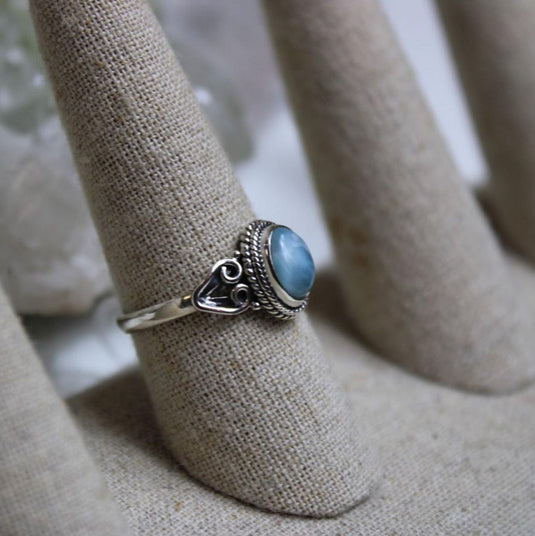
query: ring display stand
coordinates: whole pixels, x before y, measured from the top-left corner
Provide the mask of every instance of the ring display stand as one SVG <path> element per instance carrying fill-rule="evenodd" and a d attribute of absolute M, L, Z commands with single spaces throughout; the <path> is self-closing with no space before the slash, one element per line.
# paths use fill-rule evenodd
<path fill-rule="evenodd" d="M 535 42 L 532 37 L 535 24 L 535 4 L 529 0 L 506 3 L 499 0 L 460 2 L 450 2 L 446 0 L 436 0 L 451 46 L 485 155 L 490 168 L 490 178 L 484 200 L 499 231 L 507 243 L 533 262 L 535 258 L 535 117 L 533 102 L 535 90 Z"/>
<path fill-rule="evenodd" d="M 39 41 L 76 162 L 123 310 L 127 313 L 175 298 L 182 290 L 195 288 L 215 261 L 228 255 L 246 224 L 255 219 L 248 202 L 147 2 L 106 0 L 35 0 L 31 4 Z M 356 428 L 348 425 L 349 411 L 341 388 L 334 379 L 305 315 L 290 323 L 247 314 L 232 318 L 204 314 L 192 316 L 134 333 L 134 341 L 159 425 L 169 449 L 188 472 L 217 490 L 268 510 L 312 516 L 332 516 L 348 509 L 368 497 L 373 471 L 363 459 L 364 448 Z"/>
<path fill-rule="evenodd" d="M 334 535 L 465 536 L 469 534 L 532 536 L 534 527 L 535 405 L 534 366 L 535 274 L 526 234 L 515 242 L 526 258 L 505 254 L 455 168 L 384 15 L 373 0 L 266 0 L 265 8 L 337 253 L 337 273 L 319 272 L 308 312 L 287 322 L 253 313 L 230 318 L 206 314 L 193 315 L 134 334 L 141 365 L 66 401 L 81 435 L 47 381 L 9 304 L 0 295 L 0 533 L 30 536 L 175 535 Z M 125 313 L 168 300 L 200 282 L 214 261 L 231 252 L 238 234 L 254 216 L 145 0 L 30 0 L 33 17 L 63 119 Z M 528 197 L 532 109 L 525 109 L 535 71 L 527 36 L 535 30 L 534 9 L 529 2 L 472 1 L 441 4 L 469 93 L 496 182 L 513 197 Z M 515 149 L 487 114 L 499 102 L 497 113 L 520 137 Z M 460 53 L 461 28 L 470 28 L 471 48 Z M 486 93 L 484 79 L 505 91 Z M 506 171 L 523 173 L 507 184 Z"/>
<path fill-rule="evenodd" d="M 381 355 L 435 381 L 473 391 L 493 393 L 511 392 L 527 385 L 535 378 L 534 338 L 531 320 L 522 300 L 514 288 L 502 254 L 487 222 L 455 167 L 387 21 L 376 1 L 332 0 L 289 0 L 264 2 L 277 50 L 335 247 L 347 307 L 361 336 Z"/>
<path fill-rule="evenodd" d="M 76 534 L 82 536 L 95 536 L 99 535 L 122 536 L 128 533 L 128 529 L 107 489 L 103 478 L 85 447 L 80 434 L 47 377 L 3 291 L 0 286 L 0 418 L 0 533 L 7 536 L 23 534 L 28 536 Z"/>

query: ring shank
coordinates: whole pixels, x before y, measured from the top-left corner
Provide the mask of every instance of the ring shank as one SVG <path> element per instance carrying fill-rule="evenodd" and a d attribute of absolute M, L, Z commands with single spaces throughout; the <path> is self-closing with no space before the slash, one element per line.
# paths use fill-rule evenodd
<path fill-rule="evenodd" d="M 128 333 L 152 327 L 190 314 L 196 311 L 192 303 L 191 294 L 180 298 L 178 298 L 136 311 L 136 312 L 120 316 L 117 320 L 119 327 L 124 331 Z"/>

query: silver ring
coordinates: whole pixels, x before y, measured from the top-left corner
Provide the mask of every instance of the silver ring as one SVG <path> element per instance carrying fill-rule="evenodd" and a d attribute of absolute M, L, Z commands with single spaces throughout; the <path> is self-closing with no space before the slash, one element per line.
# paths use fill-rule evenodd
<path fill-rule="evenodd" d="M 226 315 L 237 315 L 249 310 L 263 310 L 279 319 L 290 319 L 306 307 L 314 280 L 315 270 L 311 254 L 304 241 L 289 228 L 263 220 L 256 220 L 249 224 L 239 239 L 234 256 L 217 261 L 208 276 L 189 294 L 130 313 L 120 316 L 117 321 L 120 328 L 127 333 L 148 328 L 177 319 L 198 311 Z"/>

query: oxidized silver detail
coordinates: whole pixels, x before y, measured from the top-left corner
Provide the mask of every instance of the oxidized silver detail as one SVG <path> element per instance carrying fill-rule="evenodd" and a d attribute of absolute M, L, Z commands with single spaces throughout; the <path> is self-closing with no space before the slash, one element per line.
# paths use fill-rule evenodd
<path fill-rule="evenodd" d="M 234 257 L 221 260 L 214 265 L 210 273 L 191 294 L 123 315 L 118 318 L 119 327 L 127 332 L 135 331 L 155 326 L 190 314 L 196 311 L 207 312 L 225 315 L 238 315 L 250 309 L 255 310 L 263 309 L 269 314 L 281 319 L 290 319 L 307 306 L 308 295 L 300 301 L 290 296 L 279 283 L 275 274 L 270 255 L 270 238 L 272 230 L 278 225 L 264 220 L 257 220 L 250 223 L 239 239 L 238 249 L 234 253 Z"/>
<path fill-rule="evenodd" d="M 243 281 L 243 268 L 236 258 L 232 259 L 224 259 L 215 264 L 210 274 L 195 290 L 192 296 L 192 305 L 199 311 L 230 315 L 240 314 L 250 308 L 252 295 L 249 286 Z"/>

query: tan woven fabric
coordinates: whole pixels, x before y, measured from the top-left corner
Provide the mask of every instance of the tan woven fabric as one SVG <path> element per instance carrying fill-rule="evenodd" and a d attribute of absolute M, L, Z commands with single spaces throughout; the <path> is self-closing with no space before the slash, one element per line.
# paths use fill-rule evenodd
<path fill-rule="evenodd" d="M 499 0 L 472 0 L 468 2 L 456 2 L 442 0 L 438 2 L 484 150 L 490 167 L 491 181 L 487 201 L 500 228 L 507 240 L 535 262 L 535 108 L 534 104 L 535 86 L 535 3 L 530 0 L 516 0 L 512 3 Z"/>
<path fill-rule="evenodd" d="M 534 341 L 523 305 L 515 298 L 500 251 L 468 190 L 462 183 L 383 14 L 375 0 L 282 0 L 264 2 L 276 47 L 335 246 L 349 310 L 362 336 L 386 357 L 434 380 L 476 391 L 504 392 L 526 385 L 535 376 Z"/>
<path fill-rule="evenodd" d="M 203 117 L 182 72 L 145 0 L 32 0 L 31 5 L 40 44 L 93 215 L 124 310 L 131 311 L 190 292 L 217 260 L 232 254 L 238 234 L 254 216 L 222 152 Z M 342 512 L 367 497 L 373 472 L 366 460 L 357 425 L 350 425 L 345 398 L 328 367 L 305 316 L 294 322 L 273 321 L 260 314 L 229 318 L 200 314 L 136 334 L 135 343 L 164 439 L 179 462 L 192 474 L 219 491 L 271 510 L 318 516 Z"/>
<path fill-rule="evenodd" d="M 105 486 L 104 480 L 95 467 L 64 405 L 49 382 L 1 288 L 0 290 L 0 535 L 5 536 L 113 536 L 124 536 L 129 533 Z"/>
<path fill-rule="evenodd" d="M 360 422 L 362 430 L 374 445 L 382 463 L 384 477 L 368 501 L 339 517 L 329 520 L 316 520 L 270 514 L 247 506 L 200 485 L 177 467 L 161 445 L 146 390 L 138 372 L 114 380 L 72 401 L 71 405 L 85 431 L 87 443 L 108 479 L 109 485 L 137 535 L 226 536 L 250 535 L 307 536 L 533 536 L 535 526 L 535 387 L 507 397 L 484 397 L 448 389 L 408 374 L 363 350 L 347 330 L 348 321 L 336 306 L 336 284 L 322 274 L 319 278 L 311 309 L 317 330 L 337 373 L 349 393 L 355 415 L 367 415 Z M 533 304 L 533 321 L 535 325 L 535 274 L 519 262 L 515 268 L 522 292 Z"/>

